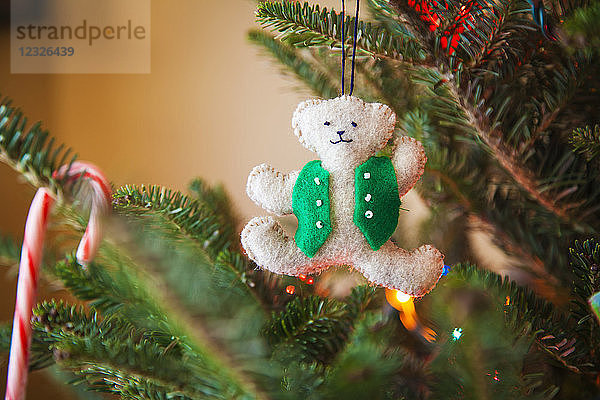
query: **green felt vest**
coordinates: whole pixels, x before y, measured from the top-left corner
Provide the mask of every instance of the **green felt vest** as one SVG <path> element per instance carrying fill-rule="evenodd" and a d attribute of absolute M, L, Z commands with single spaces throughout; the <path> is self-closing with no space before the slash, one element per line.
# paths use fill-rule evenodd
<path fill-rule="evenodd" d="M 361 231 L 372 249 L 377 250 L 391 237 L 397 225 L 400 203 L 396 175 L 393 166 L 389 157 L 372 157 L 355 169 L 355 196 L 354 223 Z M 292 202 L 293 212 L 298 220 L 298 228 L 294 238 L 297 245 L 304 254 L 312 258 L 325 242 L 332 230 L 329 194 L 329 172 L 322 167 L 320 160 L 314 160 L 305 165 L 298 177 L 293 190 Z"/>

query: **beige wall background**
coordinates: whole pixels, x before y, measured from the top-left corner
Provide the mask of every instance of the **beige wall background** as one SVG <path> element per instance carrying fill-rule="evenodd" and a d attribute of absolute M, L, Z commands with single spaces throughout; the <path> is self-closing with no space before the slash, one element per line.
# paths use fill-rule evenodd
<path fill-rule="evenodd" d="M 34 120 L 42 120 L 51 133 L 74 149 L 81 158 L 99 164 L 115 184 L 132 183 L 155 183 L 183 189 L 193 176 L 204 176 L 210 183 L 224 182 L 244 216 L 258 211 L 245 196 L 244 187 L 248 170 L 256 164 L 267 160 L 284 170 L 294 168 L 312 157 L 298 143 L 290 128 L 291 115 L 297 103 L 310 94 L 297 90 L 300 86 L 291 78 L 285 78 L 279 72 L 279 67 L 246 40 L 245 33 L 254 25 L 254 2 L 241 0 L 214 1 L 202 0 L 157 1 L 152 2 L 152 73 L 145 75 L 21 75 L 9 73 L 9 60 L 2 59 L 0 92 L 9 96 Z M 3 185 L 15 179 L 3 171 L 2 179 Z M 7 225 L 5 218 L 17 213 L 1 214 L 3 229 Z M 12 193 L 16 198 L 9 204 L 22 203 L 24 198 Z M 28 192 L 26 188 L 14 186 L 11 191 Z M 2 44 L 6 52 L 9 45 L 7 38 L 3 38 Z M 0 204 L 7 204 L 8 198 L 2 198 Z"/>
<path fill-rule="evenodd" d="M 245 39 L 247 30 L 256 26 L 254 19 L 255 2 L 243 0 L 153 0 L 151 28 L 152 52 L 151 75 L 28 75 L 10 74 L 9 43 L 7 30 L 0 35 L 0 71 L 0 94 L 9 97 L 22 108 L 31 121 L 41 120 L 54 136 L 74 149 L 82 159 L 97 163 L 116 185 L 128 183 L 155 183 L 183 190 L 194 176 L 202 176 L 212 183 L 222 183 L 227 187 L 242 220 L 263 212 L 245 196 L 245 185 L 248 172 L 253 166 L 266 161 L 283 170 L 298 168 L 313 157 L 297 141 L 290 128 L 292 113 L 298 103 L 310 95 L 293 78 L 281 76 L 279 67 Z M 21 237 L 28 206 L 34 192 L 30 187 L 19 182 L 18 175 L 0 164 L 0 231 Z M 15 290 L 14 271 L 2 270 L 0 288 L 0 321 L 12 319 Z M 42 373 L 33 373 L 29 387 L 30 398 L 36 398 L 36 391 L 43 391 L 39 398 L 64 398 Z M 0 391 L 4 390 L 5 368 L 0 368 Z"/>

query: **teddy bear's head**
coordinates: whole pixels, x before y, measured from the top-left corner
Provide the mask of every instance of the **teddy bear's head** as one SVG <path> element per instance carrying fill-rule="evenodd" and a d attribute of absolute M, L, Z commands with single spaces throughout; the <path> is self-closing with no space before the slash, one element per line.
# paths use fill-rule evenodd
<path fill-rule="evenodd" d="M 363 163 L 370 157 L 383 148 L 392 136 L 395 124 L 395 114 L 388 106 L 378 103 L 367 103 L 356 97 L 344 95 L 333 99 L 325 100 L 314 99 L 300 103 L 295 112 L 292 119 L 292 124 L 295 133 L 301 143 L 308 149 L 317 153 L 326 168 L 347 167 L 353 168 Z"/>

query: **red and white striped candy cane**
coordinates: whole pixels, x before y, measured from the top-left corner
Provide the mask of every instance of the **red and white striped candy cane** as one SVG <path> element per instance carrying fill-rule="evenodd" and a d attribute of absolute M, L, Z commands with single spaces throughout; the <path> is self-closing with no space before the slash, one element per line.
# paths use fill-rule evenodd
<path fill-rule="evenodd" d="M 77 250 L 76 254 L 77 260 L 81 266 L 86 266 L 94 257 L 100 244 L 102 235 L 101 222 L 102 216 L 107 214 L 110 208 L 111 196 L 112 190 L 110 184 L 104 175 L 97 167 L 92 164 L 84 162 L 75 162 L 69 166 L 62 166 L 55 174 L 55 178 L 61 179 L 66 178 L 68 182 L 72 182 L 82 178 L 88 181 L 92 188 L 92 204 L 89 221 L 86 230 Z"/>
<path fill-rule="evenodd" d="M 37 277 L 42 255 L 44 239 L 49 215 L 55 200 L 50 191 L 45 188 L 41 188 L 37 192 L 31 204 L 26 223 L 20 262 L 17 289 L 17 294 L 13 324 L 6 393 L 5 400 L 20 400 L 24 398 L 28 369 L 28 359 L 31 337 L 31 326 L 30 322 L 33 303 L 36 297 L 37 289 Z"/>
<path fill-rule="evenodd" d="M 28 361 L 32 329 L 31 325 L 32 309 L 37 293 L 38 274 L 43 252 L 43 246 L 49 215 L 55 200 L 50 190 L 46 188 L 40 188 L 33 199 L 27 218 L 18 275 L 17 294 L 13 324 L 5 400 L 21 400 L 25 398 L 28 369 Z M 101 240 L 101 216 L 108 212 L 111 198 L 111 187 L 104 175 L 93 165 L 82 162 L 76 162 L 69 166 L 63 166 L 55 173 L 55 177 L 71 181 L 82 178 L 88 180 L 93 189 L 92 207 L 89 222 L 76 254 L 78 262 L 82 265 L 87 265 L 95 255 Z"/>

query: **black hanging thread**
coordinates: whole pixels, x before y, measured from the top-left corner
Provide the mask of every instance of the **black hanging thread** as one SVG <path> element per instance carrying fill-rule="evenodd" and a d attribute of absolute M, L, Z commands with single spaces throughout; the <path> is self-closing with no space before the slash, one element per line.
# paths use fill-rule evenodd
<path fill-rule="evenodd" d="M 351 66 L 351 75 L 350 90 L 349 95 L 351 96 L 353 92 L 354 86 L 355 65 L 356 49 L 358 33 L 358 26 L 359 8 L 360 0 L 357 0 L 356 5 L 356 12 L 354 24 L 353 39 L 353 46 Z M 343 96 L 345 93 L 345 0 L 342 0 L 342 14 L 341 33 L 342 55 L 341 90 Z"/>
<path fill-rule="evenodd" d="M 341 65 L 341 93 L 343 96 L 345 92 L 344 88 L 345 76 L 345 0 L 342 0 L 342 12 L 341 35 L 342 56 Z"/>
<path fill-rule="evenodd" d="M 353 40 L 353 48 L 351 68 L 351 78 L 350 91 L 349 95 L 352 95 L 354 87 L 355 65 L 356 50 L 358 33 L 358 26 L 359 8 L 360 0 L 357 0 L 356 5 L 356 11 L 354 27 Z"/>

